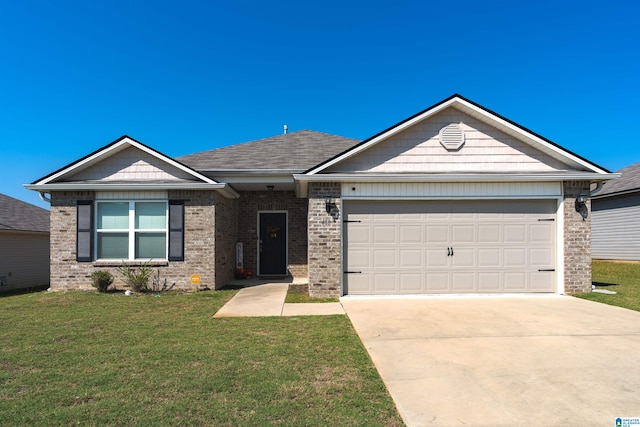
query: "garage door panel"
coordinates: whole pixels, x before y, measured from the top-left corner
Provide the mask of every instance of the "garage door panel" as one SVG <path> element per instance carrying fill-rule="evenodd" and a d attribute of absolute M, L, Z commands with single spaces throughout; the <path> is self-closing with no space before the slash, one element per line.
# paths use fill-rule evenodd
<path fill-rule="evenodd" d="M 451 273 L 451 288 L 453 292 L 472 292 L 476 290 L 475 285 L 475 274 L 472 272 L 455 272 L 455 271 Z"/>
<path fill-rule="evenodd" d="M 422 249 L 399 249 L 399 263 L 401 268 L 413 268 L 424 269 L 424 255 Z"/>
<path fill-rule="evenodd" d="M 358 244 L 368 245 L 372 243 L 371 234 L 371 230 L 369 226 L 359 224 L 351 223 L 348 228 L 349 242 L 352 246 Z"/>
<path fill-rule="evenodd" d="M 503 239 L 504 243 L 526 243 L 528 234 L 527 231 L 527 226 L 523 224 L 504 224 L 504 237 Z"/>
<path fill-rule="evenodd" d="M 404 244 L 421 244 L 424 240 L 423 231 L 423 227 L 420 225 L 399 225 L 400 242 Z"/>
<path fill-rule="evenodd" d="M 555 273 L 552 271 L 546 271 L 542 272 L 530 272 L 530 290 L 533 292 L 553 292 L 555 289 Z"/>
<path fill-rule="evenodd" d="M 554 259 L 555 255 L 552 250 L 545 248 L 533 248 L 529 250 L 529 266 L 537 268 L 548 268 L 555 264 Z"/>
<path fill-rule="evenodd" d="M 393 248 L 389 248 L 385 249 L 373 249 L 373 268 L 378 269 L 397 268 L 399 267 L 397 258 L 398 252 Z"/>
<path fill-rule="evenodd" d="M 447 255 L 447 249 L 444 247 L 436 249 L 425 249 L 426 259 L 426 266 L 427 270 L 432 268 L 445 267 L 449 264 L 449 258 Z"/>
<path fill-rule="evenodd" d="M 476 263 L 475 259 L 476 251 L 474 248 L 462 248 L 454 250 L 454 255 L 450 257 L 450 263 L 453 268 L 464 268 L 475 267 Z"/>
<path fill-rule="evenodd" d="M 397 274 L 393 273 L 376 273 L 373 277 L 373 289 L 375 293 L 397 293 L 394 291 L 398 290 L 397 281 Z"/>
<path fill-rule="evenodd" d="M 382 225 L 380 226 L 375 226 L 372 228 L 373 232 L 373 244 L 380 244 L 397 243 L 397 233 L 398 227 L 391 225 Z"/>
<path fill-rule="evenodd" d="M 445 293 L 449 291 L 449 271 L 444 271 L 440 272 L 429 270 L 428 273 L 425 273 L 425 291 L 432 293 Z"/>
<path fill-rule="evenodd" d="M 504 284 L 503 289 L 508 292 L 525 292 L 527 289 L 527 272 L 503 272 Z"/>
<path fill-rule="evenodd" d="M 499 243 L 502 238 L 502 229 L 501 225 L 497 224 L 477 224 L 477 243 L 481 244 L 492 243 Z"/>
<path fill-rule="evenodd" d="M 499 268 L 502 264 L 502 253 L 501 249 L 497 248 L 479 248 L 477 252 L 478 254 L 478 268 Z"/>
<path fill-rule="evenodd" d="M 346 293 L 355 294 L 452 293 L 531 292 L 554 292 L 556 287 L 556 273 L 537 270 L 554 270 L 556 262 L 556 246 L 555 200 L 532 201 L 528 200 L 488 201 L 411 201 L 377 202 L 344 201 L 344 220 L 362 222 L 347 222 L 343 228 L 344 266 L 346 271 L 362 271 L 362 274 L 344 274 Z"/>
<path fill-rule="evenodd" d="M 450 240 L 449 240 L 452 245 L 468 243 L 474 243 L 475 239 L 475 227 L 472 223 L 468 225 L 454 225 L 450 226 Z"/>
<path fill-rule="evenodd" d="M 501 272 L 479 272 L 477 278 L 478 276 L 478 291 L 483 292 L 498 292 L 502 291 L 500 284 L 501 284 Z"/>
<path fill-rule="evenodd" d="M 399 273 L 399 290 L 404 293 L 420 293 L 423 289 L 423 281 L 424 273 Z"/>
<path fill-rule="evenodd" d="M 440 243 L 445 247 L 449 242 L 449 225 L 430 225 L 426 225 L 426 238 L 425 245 L 427 241 L 431 244 L 435 244 Z"/>
<path fill-rule="evenodd" d="M 519 267 L 524 268 L 527 264 L 527 249 L 523 248 L 509 248 L 504 251 L 503 260 L 504 258 L 503 267 Z"/>

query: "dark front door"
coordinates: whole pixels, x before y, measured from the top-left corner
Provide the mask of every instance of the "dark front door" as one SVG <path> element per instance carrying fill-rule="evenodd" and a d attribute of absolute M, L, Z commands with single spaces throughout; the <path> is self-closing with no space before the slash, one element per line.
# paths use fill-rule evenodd
<path fill-rule="evenodd" d="M 259 228 L 260 232 L 258 245 L 259 265 L 259 275 L 287 275 L 287 216 L 286 212 L 259 212 Z"/>

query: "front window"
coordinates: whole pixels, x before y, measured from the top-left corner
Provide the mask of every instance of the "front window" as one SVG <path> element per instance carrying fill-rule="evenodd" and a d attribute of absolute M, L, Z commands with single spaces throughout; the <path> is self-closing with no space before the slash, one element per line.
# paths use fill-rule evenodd
<path fill-rule="evenodd" d="M 127 201 L 108 202 L 97 202 L 96 223 L 96 251 L 98 259 L 146 260 L 167 258 L 167 203 L 163 201 Z"/>

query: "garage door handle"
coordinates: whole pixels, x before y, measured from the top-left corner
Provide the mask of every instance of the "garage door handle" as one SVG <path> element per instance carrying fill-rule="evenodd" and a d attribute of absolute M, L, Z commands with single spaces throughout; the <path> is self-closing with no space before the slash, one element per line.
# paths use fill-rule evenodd
<path fill-rule="evenodd" d="M 344 271 L 344 274 L 360 274 L 363 272 L 361 271 Z"/>
<path fill-rule="evenodd" d="M 556 270 L 554 269 L 540 269 L 537 271 L 542 272 L 553 272 Z"/>
<path fill-rule="evenodd" d="M 448 247 L 447 250 L 448 248 L 448 255 L 446 256 L 452 256 L 454 255 L 454 251 L 452 247 Z"/>

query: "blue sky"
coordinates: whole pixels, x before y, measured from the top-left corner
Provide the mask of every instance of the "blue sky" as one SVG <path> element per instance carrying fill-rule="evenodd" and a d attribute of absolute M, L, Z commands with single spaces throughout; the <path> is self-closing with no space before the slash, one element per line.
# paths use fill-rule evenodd
<path fill-rule="evenodd" d="M 46 207 L 35 192 L 23 189 L 21 184 L 30 183 L 127 134 L 171 157 L 280 134 L 285 122 L 291 131 L 307 129 L 364 139 L 452 95 L 456 92 L 613 171 L 640 161 L 639 115 L 640 75 L 640 1 L 501 0 L 441 2 L 396 0 L 392 1 L 163 1 L 16 1 L 0 0 L 0 157 L 2 161 L 1 193 Z"/>

